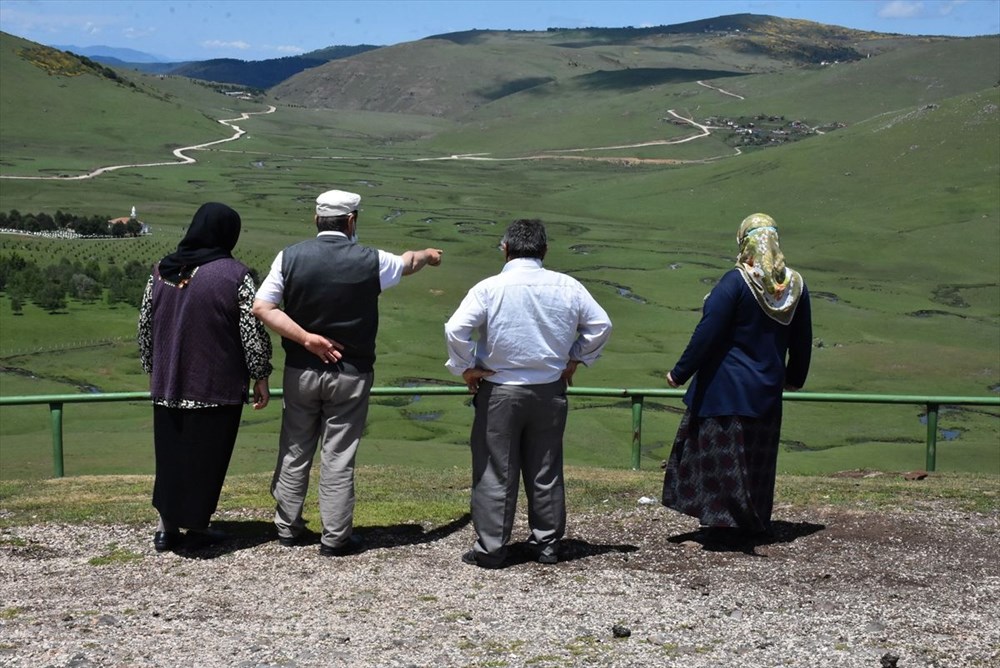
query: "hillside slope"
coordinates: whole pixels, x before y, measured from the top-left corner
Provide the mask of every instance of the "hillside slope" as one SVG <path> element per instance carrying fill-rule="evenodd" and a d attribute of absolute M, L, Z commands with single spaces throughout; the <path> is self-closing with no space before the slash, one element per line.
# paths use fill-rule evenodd
<path fill-rule="evenodd" d="M 232 133 L 218 124 L 217 119 L 236 116 L 235 108 L 259 110 L 261 105 L 247 105 L 187 79 L 177 77 L 161 78 L 137 73 L 121 73 L 82 57 L 40 45 L 0 32 L 0 151 L 3 174 L 19 173 L 57 175 L 90 170 L 104 165 L 171 160 L 172 148 L 225 137 Z"/>
<path fill-rule="evenodd" d="M 303 72 L 273 88 L 272 93 L 283 102 L 315 107 L 409 113 L 459 118 L 498 99 L 549 83 L 587 76 L 640 87 L 674 79 L 683 71 L 690 80 L 742 73 L 776 71 L 805 64 L 854 60 L 895 47 L 902 38 L 768 16 L 738 15 L 694 23 L 653 28 L 550 30 L 544 32 L 476 31 L 440 35 L 355 56 Z"/>

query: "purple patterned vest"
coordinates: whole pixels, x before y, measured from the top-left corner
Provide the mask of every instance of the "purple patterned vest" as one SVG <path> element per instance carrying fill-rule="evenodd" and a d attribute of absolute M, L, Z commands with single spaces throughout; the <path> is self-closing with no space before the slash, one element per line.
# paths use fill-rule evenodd
<path fill-rule="evenodd" d="M 181 288 L 162 279 L 157 266 L 154 271 L 154 281 L 152 293 L 152 361 L 151 396 L 153 400 L 188 400 L 213 404 L 231 405 L 243 403 L 247 400 L 249 377 L 239 326 L 238 289 L 249 269 L 236 259 L 224 258 L 200 266 L 185 286 Z"/>

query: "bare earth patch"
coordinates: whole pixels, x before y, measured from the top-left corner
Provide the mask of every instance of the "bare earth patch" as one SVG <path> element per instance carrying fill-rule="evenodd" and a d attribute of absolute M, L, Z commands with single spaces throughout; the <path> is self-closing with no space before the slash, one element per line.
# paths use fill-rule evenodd
<path fill-rule="evenodd" d="M 368 544 L 362 553 L 342 558 L 321 558 L 315 544 L 286 549 L 274 542 L 266 516 L 224 513 L 218 524 L 231 538 L 206 549 L 161 554 L 153 552 L 150 527 L 41 525 L 8 528 L 0 534 L 0 666 L 102 667 L 107 666 L 235 666 L 243 668 L 335 666 L 638 666 L 955 667 L 1000 665 L 1000 515 L 967 513 L 934 502 L 906 512 L 779 507 L 774 540 L 729 550 L 702 544 L 693 532 L 697 522 L 651 503 L 624 511 L 571 515 L 564 560 L 553 566 L 538 565 L 516 546 L 508 568 L 484 571 L 458 561 L 473 539 L 467 516 L 442 526 L 358 527 Z M 526 533 L 523 515 L 514 535 Z"/>

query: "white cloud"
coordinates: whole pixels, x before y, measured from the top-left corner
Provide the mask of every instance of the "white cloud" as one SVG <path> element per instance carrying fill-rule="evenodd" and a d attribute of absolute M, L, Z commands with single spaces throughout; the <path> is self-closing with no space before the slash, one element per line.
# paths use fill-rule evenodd
<path fill-rule="evenodd" d="M 132 40 L 145 38 L 156 32 L 155 28 L 139 28 L 129 27 L 123 30 L 123 34 L 126 39 Z"/>
<path fill-rule="evenodd" d="M 901 18 L 912 18 L 917 17 L 923 14 L 924 4 L 921 0 L 892 0 L 878 11 L 879 18 L 888 18 L 892 19 Z"/>
<path fill-rule="evenodd" d="M 953 10 L 962 5 L 966 3 L 967 0 L 950 0 L 950 1 L 943 3 L 939 10 L 939 13 L 944 16 L 945 15 L 949 15 Z"/>
<path fill-rule="evenodd" d="M 201 46 L 209 49 L 230 49 L 247 50 L 251 48 L 250 44 L 244 41 L 239 40 L 233 41 L 207 40 L 202 42 L 201 41 Z"/>
<path fill-rule="evenodd" d="M 274 50 L 281 53 L 296 54 L 304 53 L 306 51 L 302 48 L 295 46 L 286 45 L 280 46 L 273 47 Z"/>

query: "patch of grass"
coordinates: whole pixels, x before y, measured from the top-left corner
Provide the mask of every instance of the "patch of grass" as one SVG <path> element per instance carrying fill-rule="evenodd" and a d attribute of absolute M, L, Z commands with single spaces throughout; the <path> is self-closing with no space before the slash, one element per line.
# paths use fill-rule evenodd
<path fill-rule="evenodd" d="M 918 481 L 906 481 L 897 473 L 862 479 L 809 476 L 779 476 L 776 485 L 776 504 L 800 507 L 833 506 L 871 509 L 892 508 L 917 513 L 938 504 L 970 512 L 1000 512 L 1000 478 L 989 474 L 939 473 Z M 152 478 L 148 476 L 84 476 L 40 481 L 0 481 L 0 527 L 49 522 L 112 524 L 154 523 L 156 514 L 150 503 Z M 356 523 L 357 527 L 405 525 L 440 526 L 465 516 L 469 508 L 468 471 L 455 468 L 436 471 L 416 470 L 407 466 L 361 466 L 356 475 L 357 492 Z M 661 471 L 638 471 L 567 467 L 567 504 L 570 513 L 603 512 L 635 508 L 640 497 L 660 498 L 663 475 Z M 269 521 L 274 505 L 269 492 L 270 474 L 229 475 L 220 500 L 218 518 L 224 519 L 227 513 Z M 306 520 L 318 525 L 317 472 L 313 475 L 305 507 Z M 518 507 L 526 507 L 522 492 Z"/>
<path fill-rule="evenodd" d="M 0 609 L 0 619 L 4 620 L 8 620 L 13 619 L 23 614 L 24 610 L 19 607 L 10 607 L 6 608 Z"/>
<path fill-rule="evenodd" d="M 116 564 L 123 564 L 141 560 L 145 557 L 140 553 L 125 549 L 120 547 L 115 544 L 110 544 L 107 549 L 107 553 L 101 556 L 95 557 L 88 560 L 89 564 L 95 566 L 102 566 Z"/>
<path fill-rule="evenodd" d="M 776 503 L 787 503 L 797 506 L 823 506 L 854 507 L 866 509 L 891 509 L 917 511 L 932 504 L 941 504 L 970 512 L 992 513 L 1000 510 L 1000 478 L 990 474 L 972 474 L 940 473 L 932 474 L 923 480 L 907 480 L 900 474 L 883 474 L 872 472 L 875 477 L 857 478 L 820 476 L 779 476 L 776 485 Z"/>

